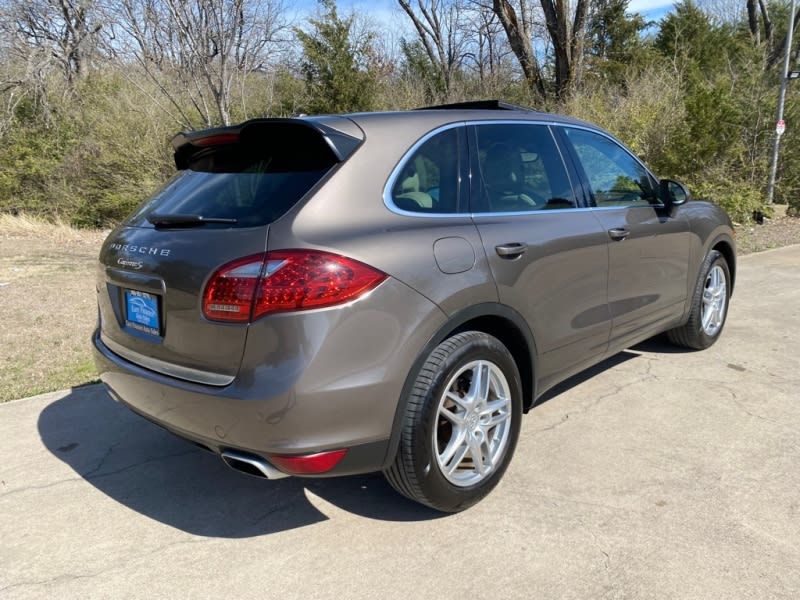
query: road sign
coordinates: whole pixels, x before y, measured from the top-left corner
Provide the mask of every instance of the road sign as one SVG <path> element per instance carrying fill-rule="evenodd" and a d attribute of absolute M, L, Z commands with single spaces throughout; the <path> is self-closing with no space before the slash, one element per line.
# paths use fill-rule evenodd
<path fill-rule="evenodd" d="M 796 79 L 800 78 L 800 71 L 790 71 L 787 76 L 788 79 Z"/>
<path fill-rule="evenodd" d="M 782 135 L 785 131 L 786 126 L 785 125 L 785 121 L 781 119 L 777 122 L 776 127 L 776 133 L 778 136 Z"/>

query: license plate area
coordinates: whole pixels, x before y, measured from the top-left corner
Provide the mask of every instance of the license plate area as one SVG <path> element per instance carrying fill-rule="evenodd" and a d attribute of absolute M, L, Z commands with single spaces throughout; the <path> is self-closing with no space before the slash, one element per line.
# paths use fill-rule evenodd
<path fill-rule="evenodd" d="M 124 296 L 125 318 L 125 326 L 134 330 L 146 334 L 154 336 L 160 336 L 161 334 L 159 303 L 159 297 L 153 294 L 148 293 L 135 290 L 124 290 Z"/>

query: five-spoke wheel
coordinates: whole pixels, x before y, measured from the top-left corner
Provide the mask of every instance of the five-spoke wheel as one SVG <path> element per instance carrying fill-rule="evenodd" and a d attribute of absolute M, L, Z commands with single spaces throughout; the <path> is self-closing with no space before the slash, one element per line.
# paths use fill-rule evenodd
<path fill-rule="evenodd" d="M 701 320 L 703 329 L 708 336 L 716 336 L 722 327 L 725 319 L 728 298 L 727 287 L 727 275 L 720 264 L 716 264 L 710 271 L 706 277 L 702 300 L 703 303 Z"/>
<path fill-rule="evenodd" d="M 518 368 L 508 349 L 495 337 L 482 332 L 470 331 L 454 335 L 437 346 L 430 354 L 418 372 L 406 405 L 399 448 L 394 462 L 385 472 L 387 479 L 402 494 L 442 511 L 453 512 L 467 508 L 485 496 L 501 478 L 511 458 L 518 438 L 522 409 L 522 388 Z"/>
<path fill-rule="evenodd" d="M 437 463 L 445 478 L 456 486 L 468 486 L 478 483 L 494 471 L 501 462 L 507 448 L 511 426 L 511 393 L 506 377 L 497 365 L 484 359 L 466 364 L 451 378 L 439 402 L 437 414 L 437 425 L 433 431 L 433 446 L 436 450 Z"/>
<path fill-rule="evenodd" d="M 723 255 L 715 250 L 711 250 L 704 260 L 693 295 L 691 309 L 688 320 L 685 324 L 667 332 L 669 339 L 677 345 L 695 349 L 704 349 L 709 347 L 718 339 L 726 320 L 731 288 L 729 267 Z"/>

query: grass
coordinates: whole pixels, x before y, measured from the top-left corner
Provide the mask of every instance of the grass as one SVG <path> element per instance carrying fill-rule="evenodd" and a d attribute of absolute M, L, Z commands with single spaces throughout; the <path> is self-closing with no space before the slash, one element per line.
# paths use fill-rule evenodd
<path fill-rule="evenodd" d="M 77 229 L 62 221 L 52 221 L 29 215 L 18 215 L 0 214 L 0 234 L 5 238 L 23 238 L 27 239 L 34 238 L 55 242 L 101 242 L 106 232 Z"/>
<path fill-rule="evenodd" d="M 98 381 L 96 369 L 91 357 L 85 356 L 77 361 L 62 365 L 41 374 L 37 378 L 36 373 L 25 373 L 25 377 L 12 375 L 9 385 L 0 390 L 0 402 L 5 402 L 11 400 L 53 391 L 80 386 Z"/>
<path fill-rule="evenodd" d="M 95 278 L 97 253 L 106 232 L 78 230 L 62 223 L 49 223 L 37 218 L 0 215 L 0 324 L 0 402 L 41 393 L 85 384 L 96 380 L 89 339 L 96 320 Z"/>

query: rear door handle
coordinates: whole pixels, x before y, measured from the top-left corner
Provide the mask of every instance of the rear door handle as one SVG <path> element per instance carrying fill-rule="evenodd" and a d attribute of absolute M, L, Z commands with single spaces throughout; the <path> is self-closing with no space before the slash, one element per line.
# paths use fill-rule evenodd
<path fill-rule="evenodd" d="M 501 258 L 512 259 L 519 257 L 527 250 L 527 244 L 518 242 L 514 242 L 495 246 L 495 249 L 497 253 Z"/>
<path fill-rule="evenodd" d="M 630 232 L 627 228 L 613 228 L 607 231 L 611 239 L 617 241 L 621 241 L 625 239 L 629 236 Z"/>

